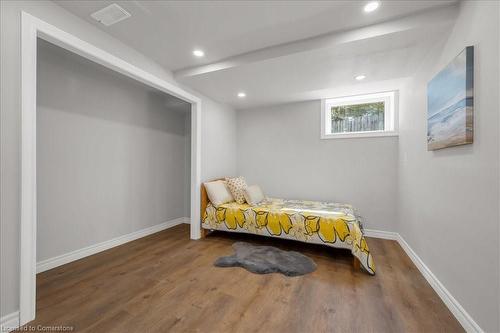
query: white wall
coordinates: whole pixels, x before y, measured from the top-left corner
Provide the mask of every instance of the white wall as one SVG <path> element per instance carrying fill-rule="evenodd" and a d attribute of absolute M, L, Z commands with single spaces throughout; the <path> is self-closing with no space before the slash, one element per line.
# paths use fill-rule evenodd
<path fill-rule="evenodd" d="M 20 180 L 20 115 L 21 111 L 20 96 L 20 79 L 21 75 L 20 60 L 20 15 L 23 10 L 80 38 L 151 73 L 164 80 L 173 81 L 171 73 L 138 52 L 51 2 L 42 0 L 38 1 L 0 1 L 0 51 L 1 79 L 0 92 L 1 96 L 0 153 L 0 252 L 0 317 L 18 310 L 19 306 L 19 266 Z M 226 142 L 236 142 L 235 132 L 226 129 L 227 123 L 210 121 L 226 113 L 230 119 L 234 115 L 234 111 L 197 93 L 202 100 L 202 130 L 206 134 L 205 126 L 210 125 L 210 132 L 219 133 L 219 140 Z M 219 168 L 228 174 L 234 174 L 236 169 L 236 161 L 224 157 L 234 155 L 235 146 L 230 144 L 215 148 L 209 153 L 202 153 L 202 168 L 215 173 Z M 221 126 L 220 132 L 216 126 Z"/>
<path fill-rule="evenodd" d="M 166 108 L 166 95 L 40 39 L 38 48 L 37 97 L 37 175 L 38 183 L 37 256 L 38 262 L 177 218 L 184 217 L 189 203 L 189 184 L 186 179 L 190 174 L 188 163 L 190 152 L 186 147 L 185 121 L 191 106 L 185 102 L 184 112 Z"/>
<path fill-rule="evenodd" d="M 408 94 L 401 94 L 399 156 L 399 232 L 437 277 L 481 327 L 486 332 L 499 332 L 499 292 L 499 149 L 499 17 L 498 2 L 466 1 L 461 4 L 458 19 L 443 48 L 437 48 L 407 88 Z M 427 151 L 426 138 L 426 83 L 468 45 L 474 45 L 475 49 L 475 111 L 474 144 L 435 151 Z"/>
<path fill-rule="evenodd" d="M 205 181 L 217 178 L 236 175 L 236 171 L 237 161 L 236 163 L 237 142 L 238 138 L 236 126 L 236 112 L 229 107 L 221 105 L 209 100 L 205 100 L 203 105 L 202 124 L 203 124 L 202 135 L 202 158 L 203 164 L 201 179 Z"/>
<path fill-rule="evenodd" d="M 350 203 L 354 205 L 360 215 L 364 217 L 365 228 L 393 231 L 396 226 L 396 204 L 398 149 L 398 138 L 394 137 L 337 139 L 320 140 L 320 125 L 321 101 L 316 100 L 268 107 L 238 111 L 237 117 L 238 141 L 238 173 L 246 177 L 249 183 L 260 185 L 267 196 L 295 199 L 318 200 Z"/>

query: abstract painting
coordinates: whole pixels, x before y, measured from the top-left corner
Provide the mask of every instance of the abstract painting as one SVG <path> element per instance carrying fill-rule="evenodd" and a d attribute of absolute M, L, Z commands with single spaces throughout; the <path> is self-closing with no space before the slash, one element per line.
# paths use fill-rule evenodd
<path fill-rule="evenodd" d="M 473 142 L 473 107 L 474 103 L 473 98 L 474 50 L 473 46 L 468 46 L 428 83 L 427 89 L 428 105 L 428 117 L 427 138 L 428 150 L 435 150 L 460 145 L 469 144 Z"/>

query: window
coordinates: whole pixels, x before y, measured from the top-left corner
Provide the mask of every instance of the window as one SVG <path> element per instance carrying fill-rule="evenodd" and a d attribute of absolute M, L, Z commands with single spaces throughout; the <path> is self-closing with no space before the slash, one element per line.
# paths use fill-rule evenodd
<path fill-rule="evenodd" d="M 324 99 L 322 104 L 321 127 L 321 139 L 338 138 L 366 137 L 385 136 L 397 136 L 397 128 L 396 124 L 397 120 L 395 98 L 397 92 L 387 92 L 328 99 Z"/>

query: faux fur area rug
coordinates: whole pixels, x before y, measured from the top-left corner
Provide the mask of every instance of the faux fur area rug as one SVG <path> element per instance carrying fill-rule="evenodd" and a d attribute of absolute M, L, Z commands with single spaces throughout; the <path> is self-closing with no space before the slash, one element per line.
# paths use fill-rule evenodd
<path fill-rule="evenodd" d="M 302 254 L 294 251 L 286 251 L 270 246 L 258 246 L 243 242 L 237 242 L 232 245 L 235 251 L 234 255 L 222 257 L 218 258 L 213 264 L 218 267 L 242 267 L 253 273 L 262 274 L 273 273 L 277 272 L 289 276 L 298 276 L 310 273 L 316 270 L 316 265 L 313 260 Z"/>

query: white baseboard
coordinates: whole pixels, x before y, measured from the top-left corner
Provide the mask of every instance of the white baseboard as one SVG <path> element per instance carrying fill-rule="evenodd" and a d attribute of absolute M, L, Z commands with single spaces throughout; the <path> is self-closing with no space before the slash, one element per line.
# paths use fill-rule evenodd
<path fill-rule="evenodd" d="M 397 241 L 419 270 L 428 282 L 440 297 L 445 304 L 467 332 L 484 332 L 481 328 L 466 311 L 461 305 L 444 286 L 413 250 L 405 240 L 398 233 L 398 237 Z"/>
<path fill-rule="evenodd" d="M 403 238 L 399 233 L 369 229 L 365 229 L 364 234 L 369 237 L 393 240 L 397 241 L 424 277 L 458 321 L 462 325 L 466 332 L 473 333 L 471 332 L 483 333 L 484 331 L 480 327 L 466 311 L 461 305 L 444 286 Z"/>
<path fill-rule="evenodd" d="M 140 230 L 103 242 L 80 249 L 55 257 L 38 262 L 36 268 L 37 274 L 65 264 L 106 250 L 123 244 L 149 235 L 169 228 L 184 223 L 190 223 L 190 218 L 185 217 L 181 217 L 147 228 Z"/>
<path fill-rule="evenodd" d="M 363 234 L 368 237 L 369 237 L 392 240 L 397 240 L 399 235 L 395 232 L 384 231 L 371 229 L 364 229 Z"/>
<path fill-rule="evenodd" d="M 0 318 L 0 332 L 5 333 L 3 332 L 8 332 L 12 331 L 16 329 L 20 326 L 19 315 L 19 311 L 14 311 L 16 312 L 11 313 Z"/>

